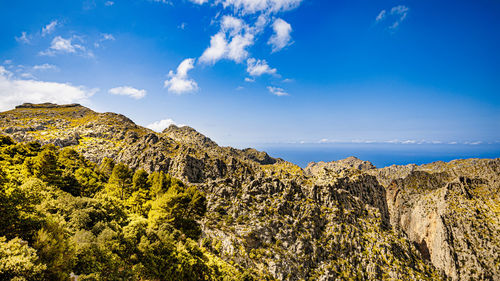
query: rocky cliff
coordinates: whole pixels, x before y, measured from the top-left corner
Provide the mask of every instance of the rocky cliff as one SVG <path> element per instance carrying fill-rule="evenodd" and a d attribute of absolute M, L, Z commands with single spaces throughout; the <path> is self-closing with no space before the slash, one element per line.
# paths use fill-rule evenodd
<path fill-rule="evenodd" d="M 0 131 L 19 141 L 35 141 L 73 147 L 93 161 L 98 162 L 107 156 L 135 168 L 143 168 L 149 172 L 162 170 L 197 186 L 207 194 L 208 214 L 201 223 L 203 231 L 201 243 L 226 261 L 253 268 L 278 280 L 328 280 L 351 279 L 433 280 L 450 278 L 456 280 L 496 280 L 500 279 L 499 264 L 500 204 L 499 200 L 500 160 L 471 159 L 425 165 L 394 166 L 378 169 L 369 162 L 351 157 L 340 161 L 312 163 L 305 169 L 253 149 L 240 150 L 228 147 L 222 147 L 190 127 L 169 127 L 160 134 L 137 125 L 124 116 L 112 113 L 97 113 L 80 105 L 26 104 L 0 114 Z"/>

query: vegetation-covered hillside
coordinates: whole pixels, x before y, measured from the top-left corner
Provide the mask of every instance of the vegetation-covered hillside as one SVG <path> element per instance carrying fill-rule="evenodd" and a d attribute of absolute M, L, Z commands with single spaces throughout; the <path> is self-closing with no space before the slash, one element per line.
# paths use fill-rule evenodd
<path fill-rule="evenodd" d="M 206 196 L 194 187 L 185 185 L 180 181 L 162 172 L 147 173 L 143 170 L 131 170 L 124 165 L 106 158 L 100 166 L 85 159 L 73 149 L 59 149 L 53 145 L 42 146 L 36 142 L 26 143 L 15 143 L 8 137 L 0 136 L 0 252 L 0 280 L 69 280 L 70 274 L 78 275 L 78 280 L 251 280 L 254 275 L 246 269 L 231 265 L 206 250 L 200 239 L 201 230 L 197 220 L 206 215 Z"/>

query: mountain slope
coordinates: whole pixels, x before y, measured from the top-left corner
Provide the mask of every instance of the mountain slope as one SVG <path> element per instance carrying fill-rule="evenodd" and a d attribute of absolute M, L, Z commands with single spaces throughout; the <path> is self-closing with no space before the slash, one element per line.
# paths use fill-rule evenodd
<path fill-rule="evenodd" d="M 280 280 L 396 279 L 411 280 L 437 279 L 498 278 L 498 225 L 498 160 L 465 160 L 460 165 L 439 163 L 426 166 L 401 166 L 376 169 L 371 163 L 353 158 L 327 163 L 313 163 L 304 170 L 293 164 L 252 149 L 240 150 L 228 147 L 221 147 L 192 128 L 171 126 L 160 133 L 138 126 L 124 116 L 111 113 L 97 113 L 79 105 L 24 105 L 10 111 L 0 113 L 0 131 L 19 141 L 34 141 L 72 147 L 94 162 L 100 162 L 105 156 L 124 163 L 135 169 L 142 168 L 149 172 L 163 171 L 196 185 L 207 194 L 207 214 L 200 222 L 202 230 L 201 242 L 214 254 L 229 262 L 251 268 Z M 475 214 L 480 217 L 471 223 L 464 219 Z M 487 203 L 475 209 L 469 208 L 483 201 Z"/>
<path fill-rule="evenodd" d="M 160 170 L 166 171 L 175 176 L 192 183 L 200 183 L 210 179 L 224 178 L 228 176 L 236 178 L 250 174 L 256 165 L 265 164 L 272 164 L 280 160 L 271 158 L 265 153 L 250 149 L 242 150 L 226 147 L 220 147 L 208 138 L 204 136 L 187 126 L 181 127 L 172 126 L 159 133 L 137 125 L 125 116 L 113 113 L 97 113 L 87 108 L 77 104 L 66 105 L 44 104 L 39 105 L 31 104 L 23 104 L 10 111 L 0 113 L 0 130 L 17 141 L 29 141 L 36 140 L 42 143 L 51 143 L 62 147 L 71 146 L 87 158 L 95 162 L 99 162 L 106 157 L 111 158 L 124 163 L 135 169 L 142 168 L 149 172 Z"/>

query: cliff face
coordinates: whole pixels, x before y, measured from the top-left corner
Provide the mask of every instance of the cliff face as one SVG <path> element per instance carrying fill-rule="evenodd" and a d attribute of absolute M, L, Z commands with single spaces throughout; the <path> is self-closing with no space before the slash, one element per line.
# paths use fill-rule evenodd
<path fill-rule="evenodd" d="M 378 169 L 369 162 L 351 157 L 343 160 L 327 163 L 312 163 L 305 169 L 253 149 L 240 150 L 221 146 L 189 127 L 170 126 L 160 134 L 137 125 L 124 116 L 112 113 L 97 113 L 79 105 L 56 106 L 51 104 L 37 105 L 28 104 L 0 114 L 0 131 L 19 141 L 35 141 L 73 147 L 91 160 L 98 162 L 107 156 L 135 168 L 142 168 L 148 171 L 162 170 L 197 186 L 207 193 L 208 214 L 202 223 L 203 233 L 201 243 L 217 255 L 242 266 L 252 267 L 279 280 L 333 280 L 353 278 L 368 279 L 434 280 L 449 277 L 455 279 L 499 279 L 499 189 L 500 159 L 492 160 L 471 159 L 425 165 L 394 166 Z"/>
<path fill-rule="evenodd" d="M 500 278 L 500 240 L 499 236 L 500 232 L 500 159 L 469 159 L 452 161 L 448 163 L 438 162 L 420 166 L 405 166 L 401 167 L 393 166 L 376 170 L 370 170 L 369 173 L 375 175 L 385 185 L 387 192 L 387 203 L 389 208 L 392 225 L 402 230 L 413 241 L 417 244 L 425 258 L 430 260 L 436 267 L 443 270 L 447 275 L 456 280 L 494 280 Z"/>

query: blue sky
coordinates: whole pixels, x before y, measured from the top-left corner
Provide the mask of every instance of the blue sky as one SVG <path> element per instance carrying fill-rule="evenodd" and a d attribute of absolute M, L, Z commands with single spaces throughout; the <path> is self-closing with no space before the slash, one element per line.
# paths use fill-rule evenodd
<path fill-rule="evenodd" d="M 498 143 L 500 137 L 500 1 L 410 1 L 224 0 L 160 1 L 146 0 L 22 1 L 0 1 L 0 110 L 6 110 L 22 102 L 79 102 L 99 112 L 111 111 L 125 114 L 137 123 L 159 130 L 171 123 L 190 125 L 223 145 L 242 146 L 263 143 L 373 143 Z"/>

